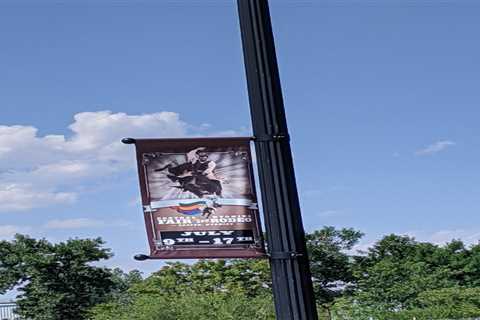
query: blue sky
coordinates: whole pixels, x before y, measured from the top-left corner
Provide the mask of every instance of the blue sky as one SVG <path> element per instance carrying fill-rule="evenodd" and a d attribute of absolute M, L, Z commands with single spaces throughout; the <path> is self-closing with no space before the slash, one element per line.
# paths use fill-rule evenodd
<path fill-rule="evenodd" d="M 126 136 L 164 137 L 188 135 L 250 135 L 250 121 L 236 9 L 233 1 L 97 1 L 43 1 L 0 1 L 0 237 L 7 240 L 17 231 L 57 241 L 73 237 L 103 236 L 116 255 L 108 265 L 151 272 L 159 267 L 159 261 L 137 262 L 132 259 L 133 254 L 147 251 L 132 147 L 119 145 L 119 138 Z M 478 124 L 480 117 L 480 46 L 478 41 L 480 4 L 469 1 L 331 1 L 279 1 L 271 1 L 271 10 L 305 226 L 310 231 L 325 225 L 356 228 L 366 232 L 363 247 L 385 234 L 393 232 L 413 235 L 419 239 L 441 243 L 452 238 L 461 238 L 470 243 L 480 240 L 480 144 Z"/>

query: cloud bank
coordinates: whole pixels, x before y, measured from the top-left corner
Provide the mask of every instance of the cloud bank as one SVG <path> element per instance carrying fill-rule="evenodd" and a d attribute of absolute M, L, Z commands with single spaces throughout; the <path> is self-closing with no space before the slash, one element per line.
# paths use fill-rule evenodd
<path fill-rule="evenodd" d="M 56 204 L 70 204 L 78 198 L 78 183 L 94 180 L 129 168 L 133 168 L 135 161 L 131 147 L 123 145 L 120 140 L 125 137 L 145 138 L 160 137 L 164 138 L 186 136 L 189 127 L 177 113 L 166 112 L 138 115 L 129 115 L 125 113 L 114 113 L 109 111 L 79 113 L 74 116 L 73 123 L 69 125 L 70 135 L 61 135 L 51 134 L 42 136 L 38 135 L 38 129 L 32 126 L 0 126 L 0 212 L 24 211 Z"/>
<path fill-rule="evenodd" d="M 30 231 L 29 227 L 22 226 L 8 225 L 0 225 L 0 240 L 8 240 L 18 233 L 26 233 Z"/>

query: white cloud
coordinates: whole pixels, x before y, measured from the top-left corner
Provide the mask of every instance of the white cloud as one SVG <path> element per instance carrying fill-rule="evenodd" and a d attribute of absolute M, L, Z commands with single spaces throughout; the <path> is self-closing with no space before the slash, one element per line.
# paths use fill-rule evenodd
<path fill-rule="evenodd" d="M 75 115 L 73 123 L 69 127 L 71 135 L 58 135 L 54 134 L 39 136 L 37 128 L 30 126 L 0 126 L 0 186 L 0 211 L 19 211 L 50 205 L 71 203 L 76 199 L 79 182 L 84 182 L 134 167 L 135 157 L 131 146 L 126 146 L 121 143 L 123 137 L 148 138 L 178 137 L 187 135 L 188 125 L 182 121 L 177 113 L 165 112 L 137 115 L 129 115 L 125 113 L 114 113 L 110 111 L 99 112 L 83 112 Z"/>
<path fill-rule="evenodd" d="M 396 233 L 396 234 L 401 235 L 412 237 L 417 241 L 422 242 L 427 242 L 432 243 L 438 245 L 444 245 L 450 242 L 455 239 L 463 241 L 467 246 L 480 243 L 480 229 L 444 229 L 446 230 L 431 231 L 419 230 Z M 353 248 L 349 253 L 367 252 L 369 248 L 373 247 L 377 241 L 381 240 L 381 237 L 374 240 L 370 239 L 362 241 Z"/>
<path fill-rule="evenodd" d="M 110 227 L 127 227 L 131 225 L 131 221 L 121 220 L 106 221 L 88 218 L 74 218 L 70 219 L 57 219 L 51 220 L 44 224 L 43 227 L 45 229 L 74 229 L 95 228 L 107 226 Z"/>
<path fill-rule="evenodd" d="M 184 136 L 187 132 L 187 124 L 181 121 L 177 113 L 169 112 L 164 112 L 140 115 L 128 115 L 124 113 L 113 113 L 109 111 L 102 111 L 100 112 L 85 112 L 74 115 L 75 122 L 69 126 L 69 127 L 75 135 L 69 140 L 68 149 L 74 152 L 79 152 L 92 151 L 97 153 L 98 157 L 104 160 L 111 160 L 118 161 L 120 155 L 125 148 L 119 140 L 124 137 L 146 138 L 159 137 L 167 137 Z"/>
<path fill-rule="evenodd" d="M 327 196 L 327 195 L 332 193 L 343 192 L 349 189 L 348 187 L 340 185 L 332 185 L 334 186 L 310 189 L 304 190 L 300 190 L 300 195 L 306 197 L 317 198 Z"/>
<path fill-rule="evenodd" d="M 251 129 L 247 127 L 241 127 L 240 129 L 236 130 L 228 130 L 213 132 L 208 136 L 217 137 L 226 137 L 245 136 L 251 136 L 252 134 Z"/>
<path fill-rule="evenodd" d="M 38 136 L 38 130 L 30 126 L 0 126 L 0 166 L 16 169 L 25 169 L 33 166 L 40 169 L 44 166 L 50 166 L 62 161 L 84 161 L 89 162 L 98 161 L 109 162 L 109 164 L 116 164 L 130 160 L 131 148 L 122 144 L 120 139 L 131 136 L 136 138 L 185 136 L 187 132 L 187 124 L 181 121 L 177 113 L 167 112 L 139 115 L 128 115 L 124 113 L 113 113 L 109 111 L 100 111 L 98 112 L 84 112 L 74 115 L 74 121 L 69 127 L 72 133 L 70 136 L 54 135 Z"/>
<path fill-rule="evenodd" d="M 77 196 L 75 193 L 67 192 L 59 192 L 52 190 L 40 190 L 31 185 L 25 184 L 0 184 L 0 212 L 17 211 L 22 211 L 29 210 L 36 207 L 42 207 L 54 204 L 69 204 L 75 201 Z"/>
<path fill-rule="evenodd" d="M 455 145 L 456 143 L 452 141 L 448 140 L 442 140 L 444 141 L 439 141 L 432 144 L 422 149 L 418 150 L 415 154 L 419 156 L 426 156 L 435 154 L 443 151 L 450 147 Z"/>
<path fill-rule="evenodd" d="M 432 232 L 420 231 L 414 231 L 406 232 L 405 234 L 413 237 L 419 241 L 429 242 L 441 245 L 448 243 L 455 239 L 459 239 L 468 245 L 472 244 L 479 243 L 480 239 L 480 229 L 446 229 Z"/>
<path fill-rule="evenodd" d="M 368 252 L 368 249 L 372 248 L 374 246 L 375 242 L 360 242 L 359 244 L 355 245 L 352 249 L 347 251 L 350 254 L 360 254 Z"/>
<path fill-rule="evenodd" d="M 78 218 L 74 219 L 54 220 L 49 221 L 43 226 L 47 229 L 71 229 L 90 228 L 105 226 L 105 222 L 98 220 L 86 218 Z"/>
<path fill-rule="evenodd" d="M 142 201 L 141 196 L 138 196 L 134 198 L 129 201 L 128 204 L 130 206 L 136 206 L 134 207 L 140 206 L 142 205 Z"/>
<path fill-rule="evenodd" d="M 337 210 L 324 210 L 326 211 L 322 211 L 318 213 L 318 216 L 323 217 L 330 217 L 338 215 L 341 212 Z"/>
<path fill-rule="evenodd" d="M 12 238 L 15 234 L 20 233 L 26 233 L 30 231 L 30 227 L 24 227 L 12 225 L 0 225 L 0 239 L 8 239 Z"/>
<path fill-rule="evenodd" d="M 308 197 L 314 197 L 314 198 L 323 196 L 324 194 L 325 196 L 326 191 L 322 189 L 309 189 L 311 190 L 306 190 L 301 192 L 300 194 L 303 196 Z"/>
<path fill-rule="evenodd" d="M 88 218 L 73 218 L 71 219 L 56 219 L 48 221 L 42 226 L 33 228 L 32 226 L 24 225 L 25 226 L 13 225 L 0 225 L 0 239 L 10 239 L 16 234 L 28 234 L 33 232 L 31 231 L 54 230 L 85 229 L 97 228 L 106 226 L 111 227 L 127 227 L 131 225 L 131 222 L 124 220 L 106 221 Z M 50 237 L 51 242 L 56 242 L 59 240 Z"/>

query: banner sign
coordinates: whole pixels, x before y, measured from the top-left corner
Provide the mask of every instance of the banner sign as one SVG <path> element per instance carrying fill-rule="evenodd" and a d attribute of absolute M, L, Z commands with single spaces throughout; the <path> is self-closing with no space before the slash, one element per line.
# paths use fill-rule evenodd
<path fill-rule="evenodd" d="M 261 232 L 253 175 L 250 145 L 250 138 L 196 138 L 194 139 L 143 139 L 135 140 L 142 201 L 147 232 L 152 258 L 172 259 L 187 258 L 226 258 L 263 257 L 265 253 Z"/>

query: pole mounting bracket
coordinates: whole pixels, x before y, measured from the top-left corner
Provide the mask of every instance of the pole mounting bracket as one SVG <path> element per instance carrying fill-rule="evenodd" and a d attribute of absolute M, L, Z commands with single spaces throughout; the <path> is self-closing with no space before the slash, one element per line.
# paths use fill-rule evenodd
<path fill-rule="evenodd" d="M 268 134 L 258 134 L 251 139 L 256 142 L 275 142 L 290 141 L 290 137 L 288 133 L 277 133 L 272 135 Z"/>
<path fill-rule="evenodd" d="M 287 260 L 296 259 L 303 256 L 303 254 L 297 252 L 291 251 L 287 251 L 285 252 L 271 252 L 267 254 L 268 257 L 273 260 Z"/>

